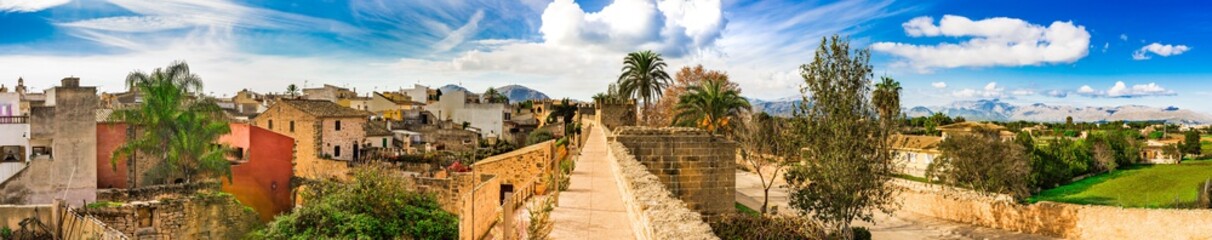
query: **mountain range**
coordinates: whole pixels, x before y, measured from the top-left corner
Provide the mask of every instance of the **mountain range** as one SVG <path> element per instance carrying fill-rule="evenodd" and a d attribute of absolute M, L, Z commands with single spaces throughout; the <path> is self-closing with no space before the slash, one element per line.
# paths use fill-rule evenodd
<path fill-rule="evenodd" d="M 545 100 L 549 99 L 548 95 L 542 92 L 520 85 L 506 85 L 508 86 L 494 88 L 499 92 L 505 95 L 509 99 L 511 103 L 515 103 L 530 100 Z M 457 91 L 472 92 L 465 88 L 454 84 L 449 84 L 438 88 L 441 92 L 450 92 Z M 482 93 L 476 93 L 481 95 Z"/>
<path fill-rule="evenodd" d="M 1212 116 L 1202 113 L 1175 107 L 1166 107 L 1162 108 L 1139 105 L 1128 105 L 1112 107 L 1085 107 L 1043 104 L 1037 103 L 1026 105 L 1018 105 L 1002 101 L 998 99 L 988 99 L 969 101 L 957 101 L 947 105 L 935 106 L 919 106 L 905 109 L 904 113 L 909 117 L 929 116 L 935 113 L 941 113 L 953 117 L 962 117 L 969 120 L 984 121 L 1001 121 L 1063 122 L 1068 117 L 1072 117 L 1074 121 L 1085 122 L 1131 121 L 1164 121 L 1169 123 L 1198 125 L 1199 124 L 1212 124 Z M 765 111 L 773 115 L 789 116 L 798 99 L 783 99 L 771 101 L 756 100 L 751 100 L 754 110 Z"/>

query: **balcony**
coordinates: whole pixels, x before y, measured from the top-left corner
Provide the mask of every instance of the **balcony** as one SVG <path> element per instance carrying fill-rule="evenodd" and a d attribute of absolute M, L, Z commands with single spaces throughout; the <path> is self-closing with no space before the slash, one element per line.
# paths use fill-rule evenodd
<path fill-rule="evenodd" d="M 0 124 L 28 124 L 28 116 L 0 116 Z"/>

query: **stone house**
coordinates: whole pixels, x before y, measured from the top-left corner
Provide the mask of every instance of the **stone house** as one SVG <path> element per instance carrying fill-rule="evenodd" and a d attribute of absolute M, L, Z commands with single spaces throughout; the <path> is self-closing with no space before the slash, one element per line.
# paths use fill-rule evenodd
<path fill-rule="evenodd" d="M 27 114 L 21 111 L 20 106 L 20 95 L 15 92 L 0 91 L 0 184 L 4 183 L 25 168 L 30 158 L 30 145 L 29 141 L 30 127 Z"/>
<path fill-rule="evenodd" d="M 998 132 L 1000 137 L 1004 140 L 1013 140 L 1016 135 L 1012 132 L 1008 131 L 1006 127 L 991 123 L 969 122 L 962 122 L 938 127 L 938 130 L 942 132 L 942 140 L 952 136 L 971 135 L 979 130 L 994 131 Z"/>
<path fill-rule="evenodd" d="M 1167 138 L 1159 140 L 1151 139 L 1147 140 L 1145 145 L 1141 150 L 1141 158 L 1145 163 L 1158 164 L 1176 164 L 1181 161 L 1180 156 L 1173 152 L 1178 145 L 1182 143 L 1183 139 L 1179 138 Z"/>
<path fill-rule="evenodd" d="M 891 145 L 894 152 L 894 161 L 897 165 L 898 170 L 904 174 L 920 177 L 925 177 L 927 168 L 941 153 L 938 146 L 944 138 L 933 136 L 897 135 L 892 137 L 892 141 Z"/>
<path fill-rule="evenodd" d="M 19 186 L 29 189 L 31 194 L 26 197 L 26 204 L 38 204 L 49 203 L 56 198 L 64 199 L 68 204 L 79 205 L 86 201 L 91 202 L 96 198 L 97 181 L 96 172 L 97 167 L 96 156 L 97 139 L 96 134 L 96 115 L 99 104 L 99 99 L 95 87 L 81 87 L 79 78 L 69 77 L 61 80 L 61 85 L 47 90 L 40 97 L 29 103 L 28 122 L 29 128 L 28 139 L 30 151 L 24 169 L 17 170 L 6 182 L 0 182 L 0 188 Z"/>
<path fill-rule="evenodd" d="M 369 111 L 369 109 L 371 98 L 369 97 L 352 97 L 348 98 L 344 98 L 337 101 L 338 105 L 351 108 L 358 110 Z"/>
<path fill-rule="evenodd" d="M 414 87 L 409 89 L 402 89 L 398 92 L 407 96 L 414 102 L 425 103 L 425 104 L 437 102 L 442 94 L 438 89 L 432 89 L 424 85 L 414 84 Z"/>
<path fill-rule="evenodd" d="M 407 111 L 420 108 L 426 105 L 422 102 L 414 102 L 410 96 L 404 94 L 392 92 L 376 92 L 370 97 L 368 110 L 381 116 L 385 119 L 395 121 L 402 121 L 404 118 Z"/>
<path fill-rule="evenodd" d="M 341 106 L 333 102 L 324 100 L 283 99 L 278 101 L 254 120 L 253 125 L 294 138 L 296 142 L 295 176 L 307 178 L 321 178 L 343 176 L 348 172 L 348 163 L 358 158 L 359 151 L 366 138 L 365 126 L 370 113 Z"/>
<path fill-rule="evenodd" d="M 449 120 L 459 124 L 466 122 L 471 127 L 479 130 L 479 133 L 482 138 L 487 138 L 491 136 L 500 136 L 504 131 L 504 121 L 510 118 L 508 110 L 505 103 L 478 103 L 478 97 L 464 91 L 455 91 L 448 93 L 443 93 L 438 102 L 431 104 L 425 106 L 425 109 L 432 113 L 440 120 Z"/>
<path fill-rule="evenodd" d="M 356 91 L 345 88 L 325 84 L 321 87 L 317 88 L 306 88 L 302 90 L 304 98 L 315 100 L 324 100 L 332 102 L 337 102 L 342 99 L 349 98 L 353 98 L 358 96 Z"/>

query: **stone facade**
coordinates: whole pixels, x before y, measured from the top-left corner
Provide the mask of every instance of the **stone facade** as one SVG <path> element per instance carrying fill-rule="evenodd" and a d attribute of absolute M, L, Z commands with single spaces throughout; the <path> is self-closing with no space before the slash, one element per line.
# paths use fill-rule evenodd
<path fill-rule="evenodd" d="M 612 163 L 611 169 L 620 185 L 620 193 L 632 224 L 632 229 L 636 231 L 639 239 L 718 239 L 699 213 L 687 208 L 686 204 L 671 193 L 661 179 L 649 171 L 647 167 L 640 163 L 623 144 L 616 142 L 611 142 L 609 152 L 617 161 Z"/>
<path fill-rule="evenodd" d="M 231 196 L 222 194 L 200 194 L 191 197 L 128 203 L 119 206 L 84 209 L 82 213 L 96 218 L 105 224 L 135 239 L 238 239 L 250 232 L 259 224 L 256 212 L 242 205 Z"/>
<path fill-rule="evenodd" d="M 312 113 L 299 107 L 312 104 L 323 105 L 333 105 L 327 107 L 344 108 L 334 103 L 308 102 L 313 100 L 280 100 L 253 120 L 253 125 L 293 138 L 296 142 L 295 176 L 314 179 L 346 176 L 349 171 L 348 162 L 353 159 L 358 146 L 365 140 L 365 133 L 362 129 L 367 120 L 365 115 L 354 115 L 338 114 L 332 116 Z M 339 111 L 357 111 L 346 108 Z M 304 102 L 298 104 L 292 102 Z M 340 124 L 340 130 L 336 129 Z"/>
<path fill-rule="evenodd" d="M 80 87 L 78 78 L 64 78 L 61 85 L 45 91 L 46 100 L 42 106 L 31 107 L 30 128 L 30 145 L 33 150 L 44 149 L 50 154 L 33 154 L 27 168 L 3 185 L 19 185 L 27 187 L 32 192 L 25 201 L 29 204 L 41 204 L 50 203 L 56 198 L 63 198 L 67 203 L 77 205 L 86 201 L 93 201 L 97 187 L 97 161 L 96 112 L 100 103 L 94 87 Z"/>
<path fill-rule="evenodd" d="M 736 143 L 712 136 L 702 130 L 691 128 L 668 128 L 622 127 L 615 130 L 608 140 L 620 143 L 628 149 L 632 155 L 663 183 L 668 190 L 687 204 L 689 208 L 709 217 L 735 211 L 735 159 Z"/>
<path fill-rule="evenodd" d="M 1032 204 L 1020 204 L 1005 196 L 978 194 L 967 190 L 895 179 L 896 184 L 907 188 L 901 195 L 903 210 L 931 217 L 981 226 L 1068 239 L 1212 239 L 1212 232 L 1208 226 L 1212 226 L 1212 211 L 1201 209 L 1150 209 L 1043 202 Z"/>
<path fill-rule="evenodd" d="M 599 104 L 594 115 L 596 117 L 596 121 L 609 129 L 614 129 L 621 126 L 635 126 L 637 122 L 636 106 L 633 102 L 628 104 Z"/>

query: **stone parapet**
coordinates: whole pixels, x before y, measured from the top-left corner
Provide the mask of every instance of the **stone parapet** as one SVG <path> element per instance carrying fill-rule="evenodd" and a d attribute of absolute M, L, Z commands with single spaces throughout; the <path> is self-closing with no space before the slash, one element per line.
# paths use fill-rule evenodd
<path fill-rule="evenodd" d="M 701 214 L 688 208 L 684 202 L 673 195 L 666 187 L 662 180 L 653 174 L 630 153 L 627 147 L 618 142 L 609 142 L 610 155 L 616 160 L 610 164 L 619 187 L 624 206 L 627 210 L 638 239 L 720 239 L 714 235 L 710 226 L 705 223 Z"/>
<path fill-rule="evenodd" d="M 687 204 L 689 208 L 709 217 L 735 211 L 735 174 L 736 166 L 735 159 L 736 143 L 715 137 L 699 129 L 671 127 L 665 128 L 633 127 L 618 127 L 608 139 L 613 143 L 618 143 L 625 147 L 634 158 L 652 174 L 657 177 L 672 194 Z"/>

